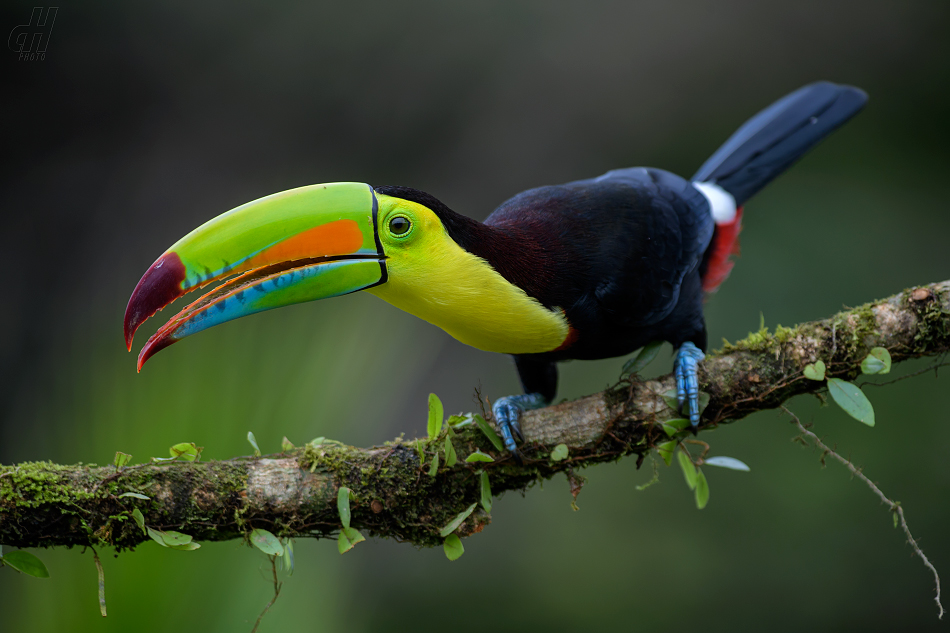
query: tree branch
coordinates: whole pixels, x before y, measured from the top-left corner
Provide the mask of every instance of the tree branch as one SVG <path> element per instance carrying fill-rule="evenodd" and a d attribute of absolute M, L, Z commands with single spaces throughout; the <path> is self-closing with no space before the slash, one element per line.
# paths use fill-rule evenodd
<path fill-rule="evenodd" d="M 184 532 L 199 541 L 240 538 L 256 527 L 287 537 L 330 537 L 338 532 L 337 490 L 343 485 L 353 490 L 352 525 L 369 533 L 425 546 L 441 544 L 440 529 L 480 498 L 480 470 L 488 472 L 493 494 L 522 488 L 563 471 L 578 485 L 574 469 L 636 453 L 639 463 L 657 444 L 669 440 L 661 422 L 678 417 L 662 396 L 674 386 L 671 376 L 655 380 L 627 379 L 604 392 L 525 414 L 521 423 L 525 438 L 523 464 L 494 447 L 474 424 L 454 428 L 453 442 L 460 461 L 452 468 L 441 467 L 433 478 L 427 473 L 434 457 L 443 451 L 444 439 L 397 440 L 368 450 L 330 443 L 294 449 L 278 456 L 234 458 L 226 461 L 149 463 L 130 467 L 63 466 L 44 462 L 0 467 L 0 543 L 10 546 L 106 545 L 129 549 L 148 539 L 130 515 L 137 507 L 149 528 Z M 950 351 L 950 280 L 914 289 L 815 322 L 756 333 L 709 356 L 701 368 L 701 390 L 709 395 L 700 430 L 742 418 L 754 412 L 777 407 L 795 395 L 823 390 L 826 383 L 803 378 L 805 365 L 823 359 L 829 376 L 850 379 L 859 374 L 861 362 L 873 346 L 887 347 L 894 362 Z M 480 506 L 456 530 L 461 537 L 480 531 L 491 519 Z M 491 463 L 465 463 L 464 458 L 477 449 L 494 457 Z M 556 461 L 549 454 L 558 443 L 569 446 L 568 458 Z M 149 500 L 119 496 L 127 491 L 147 496 Z"/>

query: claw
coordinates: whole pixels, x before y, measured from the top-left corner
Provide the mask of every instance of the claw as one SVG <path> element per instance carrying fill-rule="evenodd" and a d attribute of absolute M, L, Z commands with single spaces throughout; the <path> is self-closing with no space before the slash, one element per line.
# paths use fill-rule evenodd
<path fill-rule="evenodd" d="M 699 390 L 697 373 L 698 363 L 704 359 L 705 355 L 692 342 L 685 342 L 677 351 L 674 363 L 674 372 L 676 384 L 678 405 L 681 413 L 684 412 L 684 405 L 688 412 L 690 422 L 693 427 L 698 426 L 700 418 L 699 403 Z"/>
<path fill-rule="evenodd" d="M 493 403 L 492 412 L 496 423 L 501 433 L 506 449 L 513 453 L 520 460 L 520 455 L 515 440 L 516 436 L 522 443 L 524 439 L 520 424 L 520 416 L 522 412 L 547 406 L 548 402 L 540 393 L 529 394 L 501 397 Z"/>

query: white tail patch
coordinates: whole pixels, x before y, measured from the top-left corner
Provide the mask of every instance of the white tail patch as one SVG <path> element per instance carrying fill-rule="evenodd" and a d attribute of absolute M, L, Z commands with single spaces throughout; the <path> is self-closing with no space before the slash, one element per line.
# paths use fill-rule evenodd
<path fill-rule="evenodd" d="M 700 192 L 707 200 L 710 206 L 712 216 L 716 224 L 726 224 L 730 223 L 735 219 L 737 211 L 737 207 L 735 198 L 725 190 L 719 186 L 715 184 L 707 182 L 693 182 L 692 184 L 696 190 Z"/>

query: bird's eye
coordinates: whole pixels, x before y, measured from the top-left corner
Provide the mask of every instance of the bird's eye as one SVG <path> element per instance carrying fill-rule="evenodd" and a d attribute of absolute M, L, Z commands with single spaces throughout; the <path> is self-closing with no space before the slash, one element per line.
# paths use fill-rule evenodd
<path fill-rule="evenodd" d="M 389 223 L 389 229 L 392 234 L 398 236 L 404 235 L 409 231 L 411 224 L 409 220 L 402 216 L 394 216 Z"/>

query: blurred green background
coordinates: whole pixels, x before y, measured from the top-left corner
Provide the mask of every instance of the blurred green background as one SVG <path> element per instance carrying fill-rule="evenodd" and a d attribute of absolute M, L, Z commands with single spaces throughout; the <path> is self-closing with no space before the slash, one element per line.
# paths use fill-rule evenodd
<path fill-rule="evenodd" d="M 482 219 L 501 201 L 526 188 L 588 177 L 622 166 L 651 165 L 689 175 L 744 120 L 783 94 L 817 78 L 852 83 L 871 93 L 869 108 L 747 205 L 741 260 L 706 310 L 712 342 L 737 338 L 758 327 L 760 311 L 770 327 L 813 319 L 913 285 L 948 278 L 949 5 L 944 2 L 624 2 L 72 3 L 59 9 L 45 62 L 19 62 L 10 50 L 3 55 L 3 163 L 0 196 L 4 297 L 0 309 L 0 461 L 108 462 L 117 449 L 144 461 L 180 441 L 196 441 L 211 459 L 247 454 L 246 431 L 253 430 L 265 452 L 278 450 L 283 435 L 300 444 L 320 434 L 362 446 L 423 433 L 427 393 L 438 392 L 450 412 L 472 410 L 474 387 L 493 397 L 518 391 L 517 377 L 508 357 L 477 352 L 367 294 L 298 306 L 223 325 L 163 352 L 139 376 L 120 336 L 124 305 L 141 273 L 173 241 L 211 216 L 262 195 L 305 184 L 346 180 L 409 185 L 428 191 L 459 211 Z M 297 570 L 263 623 L 261 631 L 578 630 L 938 630 L 932 580 L 874 496 L 836 464 L 822 470 L 816 453 L 788 441 L 795 435 L 786 418 L 769 411 L 705 435 L 715 454 L 735 456 L 752 466 L 748 475 L 709 468 L 710 506 L 698 512 L 678 470 L 661 468 L 661 484 L 636 492 L 652 473 L 628 460 L 591 469 L 576 512 L 561 478 L 496 501 L 491 528 L 465 542 L 466 556 L 450 564 L 440 552 L 372 539 L 341 558 L 332 542 L 297 542 Z M 98 616 L 93 558 L 77 550 L 40 551 L 52 577 L 42 581 L 0 569 L 0 630 L 7 631 L 248 631 L 272 593 L 265 556 L 234 543 L 208 543 L 192 554 L 149 545 L 105 562 L 109 618 Z M 902 505 L 922 547 L 950 584 L 947 378 L 931 374 L 870 391 L 879 422 L 872 430 L 806 397 L 791 406 Z M 623 360 L 562 365 L 561 397 L 578 397 L 614 382 Z M 32 3 L 9 2 L 0 9 L 4 29 L 28 22 Z M 923 368 L 924 362 L 899 366 L 897 374 Z M 666 354 L 650 373 L 670 370 Z"/>

